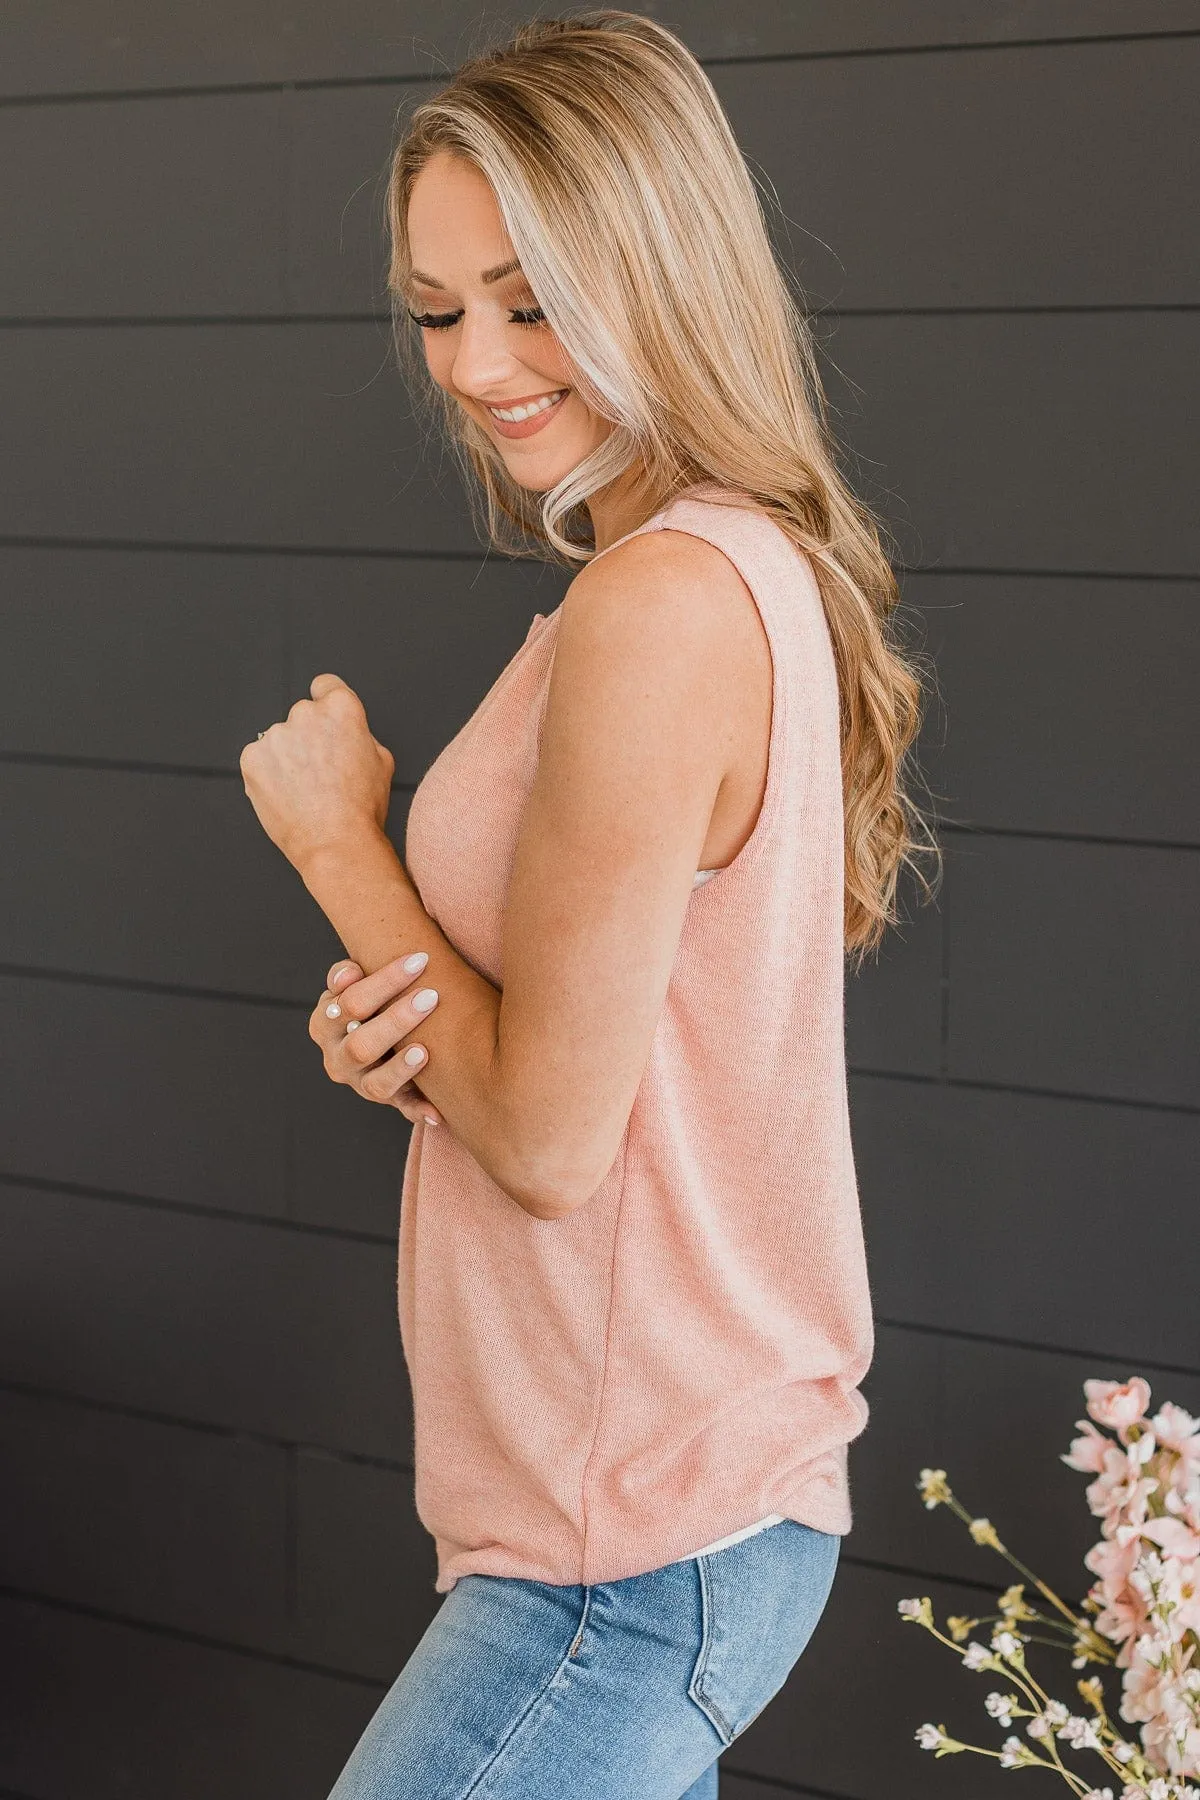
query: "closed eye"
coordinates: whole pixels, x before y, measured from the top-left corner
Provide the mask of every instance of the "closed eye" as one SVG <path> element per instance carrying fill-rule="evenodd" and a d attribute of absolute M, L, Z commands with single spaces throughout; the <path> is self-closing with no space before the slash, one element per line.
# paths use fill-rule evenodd
<path fill-rule="evenodd" d="M 423 330 L 438 330 L 447 329 L 454 325 L 462 316 L 462 310 L 444 314 L 416 313 L 410 308 L 406 308 L 409 317 Z M 511 309 L 513 323 L 533 327 L 539 326 L 545 322 L 545 314 L 541 308 L 536 307 L 527 309 Z"/>

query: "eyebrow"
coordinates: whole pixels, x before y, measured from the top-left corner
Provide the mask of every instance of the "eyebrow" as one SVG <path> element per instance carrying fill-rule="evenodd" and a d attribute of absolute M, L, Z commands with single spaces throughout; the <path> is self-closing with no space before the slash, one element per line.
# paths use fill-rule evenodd
<path fill-rule="evenodd" d="M 481 281 L 485 284 L 492 284 L 519 270 L 521 266 L 517 258 L 482 272 Z M 416 269 L 411 269 L 410 274 L 412 280 L 434 289 L 444 291 L 443 286 L 437 279 Z"/>

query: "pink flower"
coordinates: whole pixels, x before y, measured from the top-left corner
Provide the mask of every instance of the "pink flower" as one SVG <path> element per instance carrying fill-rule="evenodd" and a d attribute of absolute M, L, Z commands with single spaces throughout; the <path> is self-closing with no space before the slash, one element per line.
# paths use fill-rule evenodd
<path fill-rule="evenodd" d="M 1072 1440 L 1069 1454 L 1062 1455 L 1060 1459 L 1069 1466 L 1079 1471 L 1099 1474 L 1104 1466 L 1105 1452 L 1112 1447 L 1111 1440 L 1098 1431 L 1088 1420 L 1077 1420 L 1076 1425 L 1086 1435 Z"/>
<path fill-rule="evenodd" d="M 1162 1711 L 1164 1680 L 1163 1672 L 1136 1658 L 1125 1674 L 1120 1714 L 1128 1722 L 1150 1722 Z"/>
<path fill-rule="evenodd" d="M 1149 1495 L 1159 1488 L 1157 1477 L 1140 1474 L 1138 1464 L 1121 1448 L 1110 1443 L 1103 1458 L 1103 1470 L 1096 1480 L 1087 1487 L 1086 1496 L 1090 1511 L 1103 1519 L 1106 1536 L 1116 1530 L 1121 1524 L 1138 1525 L 1147 1517 Z"/>
<path fill-rule="evenodd" d="M 1151 1538 L 1167 1555 L 1189 1561 L 1200 1555 L 1200 1537 L 1179 1517 L 1161 1516 L 1141 1524 L 1141 1536 Z"/>
<path fill-rule="evenodd" d="M 1132 1377 L 1125 1384 L 1090 1378 L 1083 1383 L 1088 1413 L 1097 1423 L 1114 1429 L 1142 1422 L 1149 1404 L 1151 1391 L 1148 1383 L 1142 1377 Z"/>
<path fill-rule="evenodd" d="M 1163 1405 L 1152 1421 L 1157 1440 L 1165 1447 L 1178 1453 L 1200 1454 L 1200 1420 L 1194 1418 L 1181 1407 L 1169 1402 Z"/>

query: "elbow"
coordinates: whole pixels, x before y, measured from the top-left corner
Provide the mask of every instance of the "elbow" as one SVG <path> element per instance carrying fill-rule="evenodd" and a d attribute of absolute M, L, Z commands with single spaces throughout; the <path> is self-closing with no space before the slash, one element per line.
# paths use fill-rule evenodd
<path fill-rule="evenodd" d="M 578 1203 L 564 1199 L 561 1195 L 543 1192 L 523 1192 L 510 1194 L 526 1214 L 535 1219 L 546 1222 L 557 1221 L 570 1216 L 576 1209 Z"/>
<path fill-rule="evenodd" d="M 498 1082 L 492 1116 L 493 1150 L 491 1173 L 507 1196 L 533 1218 L 546 1222 L 562 1221 L 584 1206 L 603 1185 L 622 1144 L 628 1120 L 622 1119 L 618 1129 L 597 1130 L 595 1121 L 573 1120 L 564 1095 L 540 1090 L 527 1098 Z"/>
<path fill-rule="evenodd" d="M 501 1185 L 509 1198 L 531 1217 L 543 1221 L 556 1221 L 570 1216 L 591 1195 L 577 1190 L 565 1182 L 542 1175 L 532 1177 L 527 1171 L 518 1176 L 508 1174 Z"/>
<path fill-rule="evenodd" d="M 557 1221 L 569 1217 L 588 1201 L 601 1185 L 613 1158 L 599 1174 L 581 1159 L 550 1162 L 548 1158 L 526 1156 L 510 1158 L 501 1185 L 506 1194 L 530 1216 L 541 1221 Z"/>

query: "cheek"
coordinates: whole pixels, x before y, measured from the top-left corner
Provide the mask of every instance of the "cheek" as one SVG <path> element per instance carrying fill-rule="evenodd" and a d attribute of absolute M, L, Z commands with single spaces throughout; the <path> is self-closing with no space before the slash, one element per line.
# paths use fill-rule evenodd
<path fill-rule="evenodd" d="M 576 383 L 575 373 L 570 360 L 560 340 L 552 334 L 547 334 L 540 360 L 548 376 L 563 385 L 575 387 Z"/>

